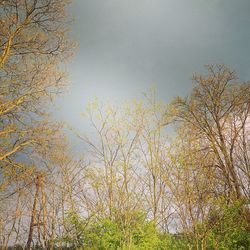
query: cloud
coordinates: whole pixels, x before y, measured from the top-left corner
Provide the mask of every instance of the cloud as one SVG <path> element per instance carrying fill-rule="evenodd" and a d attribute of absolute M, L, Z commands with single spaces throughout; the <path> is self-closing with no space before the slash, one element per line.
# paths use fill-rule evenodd
<path fill-rule="evenodd" d="M 177 94 L 183 95 L 188 93 L 192 86 L 191 77 L 194 72 L 202 72 L 204 64 L 213 63 L 225 63 L 235 68 L 243 79 L 249 78 L 250 52 L 250 18 L 249 14 L 250 6 L 250 0 L 213 0 L 207 1 L 201 0 L 81 0 L 76 0 L 71 4 L 70 12 L 75 18 L 72 34 L 77 41 L 79 45 L 75 60 L 70 64 L 69 69 L 71 81 L 71 87 L 70 94 L 60 102 L 62 113 L 57 116 L 78 123 L 77 117 L 73 119 L 71 114 L 65 115 L 64 110 L 74 110 L 74 116 L 83 111 L 85 103 L 96 96 L 103 100 L 112 99 L 120 100 L 137 97 L 144 91 L 148 89 L 152 84 L 156 84 L 160 97 L 168 102 Z"/>

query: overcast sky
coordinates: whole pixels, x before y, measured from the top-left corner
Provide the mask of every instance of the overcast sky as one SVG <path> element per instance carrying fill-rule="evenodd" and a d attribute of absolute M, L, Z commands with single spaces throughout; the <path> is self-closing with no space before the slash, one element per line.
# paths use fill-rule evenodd
<path fill-rule="evenodd" d="M 192 87 L 191 78 L 194 72 L 203 72 L 203 65 L 213 63 L 224 63 L 237 70 L 242 81 L 250 78 L 250 0 L 103 0 L 74 0 L 69 9 L 70 14 L 75 20 L 72 25 L 72 37 L 78 44 L 75 57 L 67 67 L 70 78 L 69 93 L 57 100 L 57 107 L 56 118 L 67 122 L 78 129 L 82 127 L 83 121 L 80 117 L 80 113 L 84 111 L 87 102 L 97 97 L 104 102 L 108 100 L 121 101 L 141 97 L 142 92 L 147 91 L 152 85 L 156 86 L 160 99 L 168 102 L 178 95 L 186 95 Z"/>

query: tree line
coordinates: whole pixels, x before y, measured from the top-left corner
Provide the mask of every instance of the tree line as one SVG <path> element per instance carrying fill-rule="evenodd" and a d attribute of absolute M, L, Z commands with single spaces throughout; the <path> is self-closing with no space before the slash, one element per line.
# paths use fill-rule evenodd
<path fill-rule="evenodd" d="M 250 81 L 241 82 L 235 71 L 224 65 L 206 65 L 204 74 L 194 74 L 193 79 L 193 88 L 190 94 L 185 97 L 177 97 L 169 104 L 158 101 L 154 89 L 145 94 L 143 101 L 134 100 L 123 105 L 106 105 L 96 100 L 88 104 L 85 116 L 91 127 L 88 135 L 76 134 L 85 146 L 80 157 L 72 149 L 63 128 L 63 124 L 52 122 L 49 110 L 54 98 L 63 91 L 67 83 L 62 67 L 71 55 L 74 45 L 69 35 L 69 18 L 66 12 L 68 1 L 56 0 L 0 0 L 0 185 L 0 245 L 1 249 L 149 249 L 250 249 L 250 214 L 249 210 L 250 184 Z"/>

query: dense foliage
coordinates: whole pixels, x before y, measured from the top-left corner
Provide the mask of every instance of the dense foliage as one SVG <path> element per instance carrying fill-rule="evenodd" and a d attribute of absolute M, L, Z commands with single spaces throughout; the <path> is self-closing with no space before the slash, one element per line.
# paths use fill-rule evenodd
<path fill-rule="evenodd" d="M 132 249 L 130 250 L 156 249 L 160 250 L 167 249 L 171 250 L 186 249 L 217 249 L 221 250 L 232 249 L 249 249 L 250 245 L 250 234 L 247 228 L 247 221 L 245 217 L 248 213 L 245 204 L 237 202 L 235 205 L 227 205 L 220 203 L 216 210 L 210 212 L 207 221 L 197 226 L 197 232 L 173 233 L 164 233 L 157 229 L 156 224 L 152 221 L 148 221 L 144 213 L 137 213 L 133 214 L 133 224 L 125 225 L 122 220 L 114 220 L 107 218 L 99 220 L 94 217 L 88 220 L 82 218 L 78 215 L 74 213 L 69 213 L 67 219 L 67 224 L 71 232 L 63 237 L 63 243 L 71 249 L 93 249 L 104 250 L 108 249 L 115 250 L 119 250 Z"/>

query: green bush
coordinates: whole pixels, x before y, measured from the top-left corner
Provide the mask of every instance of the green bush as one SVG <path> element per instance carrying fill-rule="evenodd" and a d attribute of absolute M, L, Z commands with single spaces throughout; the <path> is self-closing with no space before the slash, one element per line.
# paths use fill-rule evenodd
<path fill-rule="evenodd" d="M 161 242 L 155 226 L 154 222 L 146 220 L 146 216 L 142 213 L 138 212 L 129 215 L 130 220 L 128 222 L 124 220 L 123 216 L 117 219 L 103 218 L 99 219 L 94 217 L 88 221 L 84 220 L 76 214 L 68 214 L 67 222 L 71 227 L 71 234 L 65 235 L 63 239 L 65 243 L 69 244 L 76 249 L 96 250 L 94 249 L 103 250 L 122 250 L 129 249 L 133 250 L 156 249 L 160 249 Z"/>
<path fill-rule="evenodd" d="M 78 215 L 74 213 L 69 213 L 65 223 L 68 224 L 68 233 L 63 238 L 64 243 L 72 249 L 85 250 L 127 250 L 125 249 L 135 250 L 197 250 L 201 249 L 206 250 L 246 250 L 250 249 L 250 233 L 248 229 L 248 222 L 247 218 L 249 211 L 247 206 L 241 202 L 236 202 L 233 204 L 219 204 L 214 210 L 210 212 L 207 221 L 197 226 L 195 232 L 187 232 L 179 234 L 160 233 L 157 229 L 154 222 L 146 219 L 145 213 L 139 212 L 135 212 L 114 218 L 98 218 L 94 216 L 87 219 L 83 219 Z"/>

